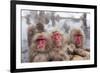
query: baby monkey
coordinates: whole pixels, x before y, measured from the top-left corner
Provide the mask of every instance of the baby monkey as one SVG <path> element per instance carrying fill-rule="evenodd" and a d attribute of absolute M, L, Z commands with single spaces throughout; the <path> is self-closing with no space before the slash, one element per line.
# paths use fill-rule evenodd
<path fill-rule="evenodd" d="M 74 56 L 73 56 L 72 60 L 79 60 L 82 59 L 80 60 L 85 59 L 89 59 L 90 57 L 90 52 L 85 49 L 84 47 L 85 35 L 83 31 L 81 30 L 83 29 L 75 28 L 71 30 L 70 33 L 70 43 L 74 45 L 75 45 L 75 49 L 74 47 L 72 52 Z"/>

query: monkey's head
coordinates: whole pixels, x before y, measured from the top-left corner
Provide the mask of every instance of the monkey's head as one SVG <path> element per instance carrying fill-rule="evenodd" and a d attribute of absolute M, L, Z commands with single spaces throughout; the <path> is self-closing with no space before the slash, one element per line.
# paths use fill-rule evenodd
<path fill-rule="evenodd" d="M 84 34 L 82 30 L 78 28 L 75 28 L 71 30 L 70 33 L 70 39 L 73 44 L 76 44 L 74 45 L 78 48 L 82 48 L 84 43 L 84 38 L 85 40 L 84 35 Z"/>
<path fill-rule="evenodd" d="M 53 31 L 55 32 L 52 32 L 51 38 L 54 46 L 56 46 L 58 48 L 62 46 L 63 45 L 62 41 L 63 43 L 63 37 L 61 33 L 57 31 Z"/>
<path fill-rule="evenodd" d="M 37 31 L 40 33 L 46 31 L 44 29 L 44 25 L 41 23 L 37 23 L 36 26 Z"/>
<path fill-rule="evenodd" d="M 31 47 L 34 51 L 45 52 L 49 50 L 49 37 L 46 33 L 42 32 L 43 33 L 39 33 L 35 34 L 35 36 L 33 38 Z"/>

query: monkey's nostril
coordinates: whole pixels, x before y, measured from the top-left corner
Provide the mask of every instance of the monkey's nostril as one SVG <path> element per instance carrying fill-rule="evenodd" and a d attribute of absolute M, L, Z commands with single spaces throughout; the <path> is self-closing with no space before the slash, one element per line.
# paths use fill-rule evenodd
<path fill-rule="evenodd" d="M 53 59 L 49 59 L 48 61 L 53 61 Z"/>

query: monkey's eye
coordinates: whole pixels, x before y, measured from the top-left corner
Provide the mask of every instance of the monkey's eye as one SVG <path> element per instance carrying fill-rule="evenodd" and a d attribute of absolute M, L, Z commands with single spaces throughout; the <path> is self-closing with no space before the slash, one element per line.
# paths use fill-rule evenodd
<path fill-rule="evenodd" d="M 54 34 L 55 36 L 59 36 L 62 35 L 58 32 L 55 32 Z"/>

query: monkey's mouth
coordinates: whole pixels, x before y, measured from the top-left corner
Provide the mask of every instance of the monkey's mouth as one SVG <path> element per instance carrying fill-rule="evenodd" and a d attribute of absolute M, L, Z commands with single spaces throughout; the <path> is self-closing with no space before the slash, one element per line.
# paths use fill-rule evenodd
<path fill-rule="evenodd" d="M 37 48 L 40 49 L 44 49 L 46 45 L 46 39 L 38 39 L 37 42 Z"/>

